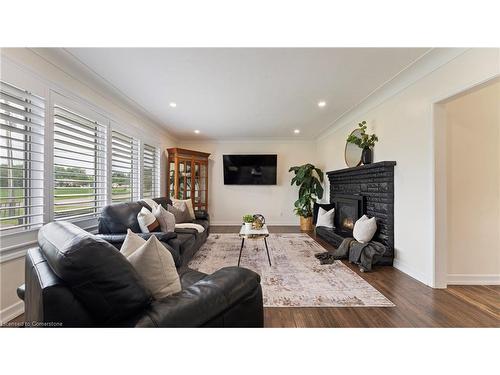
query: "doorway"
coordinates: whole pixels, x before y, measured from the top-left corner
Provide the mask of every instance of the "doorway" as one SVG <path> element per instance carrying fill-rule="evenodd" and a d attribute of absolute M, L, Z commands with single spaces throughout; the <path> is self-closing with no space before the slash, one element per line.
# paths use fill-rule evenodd
<path fill-rule="evenodd" d="M 434 286 L 444 288 L 448 285 L 500 285 L 500 79 L 496 78 L 485 83 L 438 102 L 434 105 L 435 145 L 435 207 L 436 211 L 435 232 L 435 273 Z"/>

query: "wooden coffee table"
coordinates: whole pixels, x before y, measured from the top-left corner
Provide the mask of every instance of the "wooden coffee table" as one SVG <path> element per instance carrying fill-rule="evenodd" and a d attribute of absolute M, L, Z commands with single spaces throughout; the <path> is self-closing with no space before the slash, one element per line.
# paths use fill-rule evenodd
<path fill-rule="evenodd" d="M 266 225 L 265 225 L 260 229 L 252 229 L 248 232 L 245 228 L 245 225 L 242 225 L 239 233 L 239 237 L 242 238 L 241 246 L 239 255 L 238 264 L 238 268 L 240 265 L 241 256 L 245 241 L 245 239 L 263 239 L 265 244 L 269 264 L 271 267 L 271 264 L 269 252 L 266 238 L 270 235 Z"/>

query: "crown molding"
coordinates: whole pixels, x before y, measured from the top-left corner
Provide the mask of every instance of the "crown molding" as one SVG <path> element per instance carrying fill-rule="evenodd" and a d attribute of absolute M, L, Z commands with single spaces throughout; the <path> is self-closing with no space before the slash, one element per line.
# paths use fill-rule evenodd
<path fill-rule="evenodd" d="M 147 119 L 151 126 L 156 128 L 174 141 L 178 142 L 178 137 L 169 132 L 163 122 L 148 111 L 138 103 L 129 97 L 111 83 L 96 72 L 64 48 L 29 48 L 29 50 L 74 79 L 106 98 L 125 111 L 136 117 L 143 117 Z"/>
<path fill-rule="evenodd" d="M 234 138 L 214 139 L 210 139 L 206 138 L 202 139 L 184 138 L 180 138 L 178 143 L 182 144 L 205 143 L 210 144 L 219 144 L 242 143 L 276 143 L 280 142 L 287 143 L 314 143 L 316 139 L 304 139 L 282 138 L 275 138 L 268 137 L 264 138 Z"/>
<path fill-rule="evenodd" d="M 428 52 L 401 71 L 362 100 L 356 105 L 336 118 L 328 127 L 320 133 L 316 139 L 318 141 L 330 135 L 340 128 L 351 122 L 357 123 L 360 115 L 374 109 L 386 101 L 433 72 L 466 52 L 469 48 L 435 48 Z"/>

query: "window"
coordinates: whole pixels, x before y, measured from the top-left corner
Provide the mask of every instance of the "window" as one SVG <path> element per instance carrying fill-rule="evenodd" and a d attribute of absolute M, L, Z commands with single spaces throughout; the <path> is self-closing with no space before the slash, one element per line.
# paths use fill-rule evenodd
<path fill-rule="evenodd" d="M 106 127 L 94 120 L 67 108 L 55 104 L 54 112 L 54 220 L 70 220 L 95 216 L 106 203 Z"/>
<path fill-rule="evenodd" d="M 112 135 L 112 202 L 131 201 L 135 199 L 139 199 L 139 170 L 138 165 L 139 149 L 138 141 L 133 138 L 113 130 Z"/>
<path fill-rule="evenodd" d="M 44 122 L 45 106 L 44 99 L 0 80 L 0 234 L 14 233 L 24 230 L 35 229 L 43 224 L 43 206 L 44 128 Z"/>
<path fill-rule="evenodd" d="M 159 196 L 159 153 L 157 148 L 144 143 L 143 146 L 143 154 L 142 177 L 142 198 L 153 198 Z"/>

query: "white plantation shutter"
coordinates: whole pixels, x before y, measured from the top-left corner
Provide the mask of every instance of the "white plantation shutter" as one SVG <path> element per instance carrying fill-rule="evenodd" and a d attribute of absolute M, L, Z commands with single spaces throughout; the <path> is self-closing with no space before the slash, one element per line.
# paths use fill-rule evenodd
<path fill-rule="evenodd" d="M 112 202 L 127 202 L 139 199 L 139 145 L 137 140 L 122 133 L 112 130 Z"/>
<path fill-rule="evenodd" d="M 0 80 L 0 206 L 0 235 L 12 233 L 37 228 L 43 224 L 43 207 L 44 199 L 43 180 L 44 158 L 44 129 L 45 103 L 44 99 L 20 88 L 11 85 Z"/>
<path fill-rule="evenodd" d="M 142 178 L 142 198 L 155 198 L 159 196 L 159 152 L 158 148 L 149 145 L 144 143 L 143 147 L 143 151 Z"/>
<path fill-rule="evenodd" d="M 54 220 L 71 220 L 96 216 L 106 203 L 106 126 L 84 115 L 55 104 L 54 109 Z"/>

